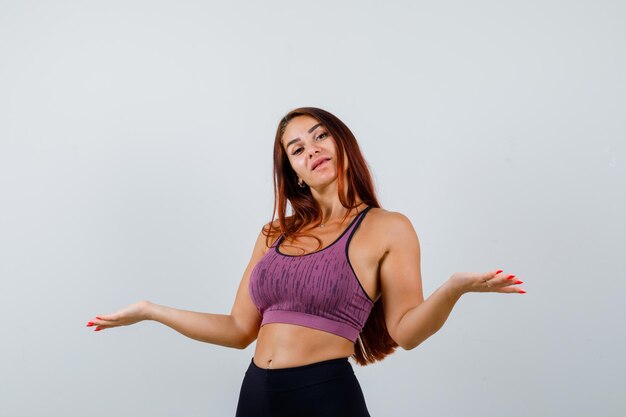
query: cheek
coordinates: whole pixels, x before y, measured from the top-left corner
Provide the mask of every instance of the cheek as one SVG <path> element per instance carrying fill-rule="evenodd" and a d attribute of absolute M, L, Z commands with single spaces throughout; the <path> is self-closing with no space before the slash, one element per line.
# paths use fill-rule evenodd
<path fill-rule="evenodd" d="M 304 160 L 299 158 L 294 158 L 289 160 L 292 170 L 294 171 L 299 175 L 306 171 L 306 165 Z"/>

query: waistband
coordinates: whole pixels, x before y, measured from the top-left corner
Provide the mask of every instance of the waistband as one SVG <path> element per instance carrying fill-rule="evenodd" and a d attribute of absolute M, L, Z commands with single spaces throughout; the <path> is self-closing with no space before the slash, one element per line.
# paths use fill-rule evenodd
<path fill-rule="evenodd" d="M 250 365 L 246 373 L 260 388 L 272 391 L 280 390 L 281 391 L 297 389 L 329 381 L 338 378 L 354 375 L 354 371 L 347 357 L 342 357 L 313 363 L 295 367 L 271 369 L 260 368 L 254 362 L 252 357 Z"/>
<path fill-rule="evenodd" d="M 338 358 L 326 360 L 309 364 L 295 367 L 281 368 L 272 369 L 262 368 L 258 366 L 254 363 L 254 356 L 251 360 L 250 365 L 251 367 L 264 372 L 273 373 L 278 373 L 291 372 L 313 368 L 325 365 L 329 365 L 347 363 L 351 368 L 351 366 L 347 357 Z"/>

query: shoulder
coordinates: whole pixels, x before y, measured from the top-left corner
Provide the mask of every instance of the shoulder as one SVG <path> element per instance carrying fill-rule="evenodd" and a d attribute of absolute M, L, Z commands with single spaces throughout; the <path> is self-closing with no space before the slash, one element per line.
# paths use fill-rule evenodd
<path fill-rule="evenodd" d="M 391 228 L 395 230 L 399 229 L 403 229 L 409 226 L 412 228 L 412 224 L 409 218 L 405 215 L 399 212 L 389 211 L 382 208 L 372 207 L 366 216 L 374 226 L 384 228 L 382 229 L 387 229 Z"/>
<path fill-rule="evenodd" d="M 416 232 L 410 219 L 402 213 L 374 207 L 365 216 L 368 221 L 367 226 L 376 237 L 381 240 L 387 250 L 394 246 L 409 244 L 418 240 Z"/>

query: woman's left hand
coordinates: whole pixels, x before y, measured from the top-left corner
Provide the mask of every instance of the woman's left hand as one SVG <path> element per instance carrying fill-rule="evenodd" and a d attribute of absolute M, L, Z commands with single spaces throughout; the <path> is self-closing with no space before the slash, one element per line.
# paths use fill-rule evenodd
<path fill-rule="evenodd" d="M 483 273 L 477 272 L 456 272 L 450 278 L 450 283 L 457 294 L 461 295 L 468 292 L 485 292 L 508 293 L 518 293 L 523 294 L 526 292 L 518 286 L 524 283 L 514 275 L 509 273 L 505 273 L 501 270 L 495 270 Z"/>

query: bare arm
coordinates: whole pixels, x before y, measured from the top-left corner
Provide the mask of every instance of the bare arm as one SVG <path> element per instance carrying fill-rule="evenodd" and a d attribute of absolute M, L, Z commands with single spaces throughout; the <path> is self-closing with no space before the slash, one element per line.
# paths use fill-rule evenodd
<path fill-rule="evenodd" d="M 258 334 L 261 318 L 248 293 L 248 286 L 250 275 L 256 264 L 265 253 L 265 237 L 261 232 L 257 239 L 252 256 L 241 280 L 235 301 L 230 314 L 216 314 L 183 310 L 164 306 L 145 301 L 135 303 L 113 314 L 99 316 L 89 322 L 87 326 L 98 326 L 94 329 L 98 331 L 109 328 L 133 324 L 145 320 L 153 320 L 163 324 L 192 339 L 233 348 L 243 349 L 255 340 Z"/>
<path fill-rule="evenodd" d="M 390 237 L 387 250 L 380 264 L 380 277 L 386 324 L 391 337 L 405 350 L 411 350 L 438 331 L 443 326 L 456 303 L 465 292 L 486 292 L 515 293 L 524 291 L 514 286 L 522 283 L 509 274 L 502 274 L 502 271 L 492 271 L 484 273 L 470 272 L 457 272 L 424 301 L 422 291 L 422 284 L 420 268 L 420 248 L 418 238 L 408 218 L 399 213 L 390 213 L 385 225 Z"/>

